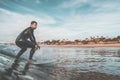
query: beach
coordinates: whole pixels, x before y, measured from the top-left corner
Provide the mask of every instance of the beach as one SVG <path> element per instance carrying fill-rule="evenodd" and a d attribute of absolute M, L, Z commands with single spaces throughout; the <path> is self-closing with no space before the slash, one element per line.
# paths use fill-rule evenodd
<path fill-rule="evenodd" d="M 57 47 L 57 46 L 64 47 L 120 47 L 120 43 L 115 43 L 117 44 L 87 44 L 75 45 L 68 44 L 66 45 L 41 45 L 44 46 Z"/>

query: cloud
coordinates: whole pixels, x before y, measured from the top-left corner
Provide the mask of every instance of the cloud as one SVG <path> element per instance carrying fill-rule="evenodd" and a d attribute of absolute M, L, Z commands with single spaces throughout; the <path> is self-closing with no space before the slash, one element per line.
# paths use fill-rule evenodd
<path fill-rule="evenodd" d="M 82 37 L 86 37 L 99 35 L 108 36 L 113 36 L 120 35 L 118 34 L 120 30 L 118 30 L 118 29 L 120 25 L 119 20 L 120 22 L 120 8 L 119 8 L 120 6 L 119 1 L 115 0 L 116 1 L 108 0 L 110 1 L 105 0 L 107 1 L 91 0 L 68 0 L 70 1 L 66 1 L 59 5 L 58 4 L 58 8 L 62 9 L 62 10 L 66 9 L 64 10 L 69 10 L 69 13 L 67 15 L 68 17 L 65 16 L 66 18 L 59 16 L 61 17 L 60 19 L 64 21 L 63 25 L 61 25 L 59 26 L 65 28 L 69 30 L 73 31 L 73 30 L 81 36 L 77 36 L 81 38 Z M 85 11 L 86 11 L 86 13 L 82 13 Z M 88 8 L 89 10 L 87 13 Z M 90 6 L 85 6 L 88 5 Z"/>
<path fill-rule="evenodd" d="M 38 34 L 40 35 L 35 35 L 39 38 L 41 38 L 41 40 L 52 40 L 57 39 L 55 40 L 59 39 L 61 40 L 64 39 L 68 39 L 73 40 L 78 38 L 79 33 L 74 31 L 72 31 L 68 29 L 59 27 L 55 28 L 50 29 L 52 28 L 46 26 L 46 27 L 43 28 L 42 26 L 40 29 L 38 29 L 40 33 Z M 37 33 L 36 32 L 36 34 L 37 34 Z"/>
<path fill-rule="evenodd" d="M 119 35 L 120 29 L 119 31 L 120 22 L 119 24 L 120 18 L 120 4 L 119 0 L 103 0 L 105 1 L 97 0 L 61 0 L 63 1 L 58 3 L 60 4 L 56 6 L 54 5 L 55 8 L 47 7 L 47 9 L 46 11 L 46 7 L 43 6 L 42 9 L 45 9 L 42 11 L 41 9 L 37 10 L 35 8 L 40 6 L 38 4 L 34 9 L 34 5 L 32 9 L 28 10 L 29 8 L 24 5 L 21 9 L 25 10 L 32 12 L 30 13 L 22 14 L 22 11 L 19 13 L 8 10 L 1 8 L 0 9 L 0 13 L 1 17 L 0 22 L 1 27 L 0 34 L 1 32 L 0 36 L 3 36 L 3 38 L 0 38 L 0 40 L 5 39 L 7 40 L 12 39 L 11 41 L 13 41 L 19 33 L 20 32 L 26 27 L 30 25 L 28 24 L 32 21 L 30 20 L 35 20 L 39 22 L 39 26 L 37 30 L 35 32 L 36 37 L 38 41 L 42 40 L 57 39 L 70 39 L 72 40 L 77 39 L 81 39 L 92 36 L 115 36 Z M 46 2 L 50 7 L 51 3 L 50 4 Z M 32 14 L 34 10 L 35 9 L 35 13 L 33 14 Z M 36 3 L 38 3 L 37 0 L 33 2 L 35 2 Z M 26 2 L 23 4 L 26 4 L 27 1 L 23 1 Z M 44 4 L 44 2 L 39 3 L 42 4 Z M 9 30 L 6 28 L 10 28 Z M 27 9 L 23 9 L 26 8 L 28 8 Z"/>
<path fill-rule="evenodd" d="M 84 3 L 88 2 L 90 0 L 67 0 L 69 1 L 64 1 L 63 3 L 58 6 L 61 8 L 73 8 L 74 6 L 74 8 L 79 6 Z"/>
<path fill-rule="evenodd" d="M 37 5 L 38 4 L 41 3 L 40 0 L 36 0 Z"/>
<path fill-rule="evenodd" d="M 76 14 L 76 15 L 73 14 L 72 16 L 68 18 L 64 18 L 64 23 L 61 24 L 54 28 L 52 26 L 52 28 L 48 26 L 47 25 L 45 30 L 45 27 L 43 30 L 41 27 L 41 33 L 40 37 L 46 40 L 49 39 L 70 39 L 72 40 L 77 39 L 81 39 L 92 36 L 106 36 L 113 37 L 118 35 L 120 34 L 118 34 L 120 30 L 119 31 L 120 22 L 119 24 L 120 19 L 120 15 L 117 13 L 115 13 L 105 14 L 100 13 L 95 15 L 93 14 L 88 15 L 84 16 L 81 16 Z M 46 35 L 50 37 L 49 38 L 47 37 L 46 36 Z M 47 31 L 48 32 L 43 32 L 43 31 Z"/>
<path fill-rule="evenodd" d="M 102 12 L 109 12 L 120 11 L 120 1 L 118 0 L 113 0 L 115 1 L 111 0 L 67 0 L 65 1 L 61 4 L 56 7 L 58 8 L 67 10 L 71 10 L 71 12 L 75 11 L 78 12 L 82 12 L 78 14 L 80 14 L 85 11 L 87 12 L 88 10 L 88 14 L 95 12 L 99 12 L 97 13 Z"/>
<path fill-rule="evenodd" d="M 15 40 L 15 39 L 20 32 L 21 31 L 27 27 L 29 26 L 29 24 L 32 20 L 36 20 L 37 21 L 39 25 L 37 26 L 41 26 L 45 24 L 48 25 L 49 24 L 53 24 L 57 22 L 51 17 L 47 15 L 46 16 L 44 15 L 40 17 L 38 17 L 31 15 L 24 15 L 9 11 L 10 10 L 7 10 L 0 8 L 0 13 L 1 17 L 0 22 L 1 20 L 0 25 L 1 25 L 0 34 L 1 32 L 0 36 L 1 36 L 0 40 L 12 41 Z M 12 35 L 12 39 L 11 37 Z"/>
<path fill-rule="evenodd" d="M 118 12 L 113 12 L 111 13 L 94 13 L 86 15 L 80 15 L 76 13 L 71 14 L 70 17 L 64 18 L 63 17 L 64 21 L 63 19 L 64 22 L 62 26 L 61 24 L 59 27 L 64 28 L 66 30 L 71 31 L 75 33 L 76 32 L 77 34 L 78 39 L 79 38 L 83 38 L 93 36 L 99 36 L 97 35 L 102 36 L 102 35 L 105 36 L 115 36 L 119 35 L 120 29 L 119 31 L 120 21 L 119 23 L 120 19 L 120 15 L 119 15 L 120 13 Z M 72 35 L 72 33 L 68 34 L 72 36 L 72 39 L 77 38 L 75 37 L 73 37 L 76 36 L 76 34 L 74 34 L 74 36 Z M 64 31 L 63 33 L 65 33 Z"/>

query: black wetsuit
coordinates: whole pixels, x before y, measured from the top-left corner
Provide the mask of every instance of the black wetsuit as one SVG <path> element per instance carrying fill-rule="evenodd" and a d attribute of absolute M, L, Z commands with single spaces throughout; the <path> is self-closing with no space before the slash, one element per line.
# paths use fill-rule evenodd
<path fill-rule="evenodd" d="M 34 29 L 33 29 L 30 27 L 27 28 L 19 34 L 20 35 L 16 38 L 15 42 L 17 46 L 21 48 L 21 49 L 18 53 L 16 57 L 16 59 L 20 59 L 18 58 L 28 49 L 26 48 L 31 48 L 29 59 L 32 59 L 32 57 L 35 52 L 35 45 L 37 45 L 36 40 L 34 36 Z"/>
<path fill-rule="evenodd" d="M 32 60 L 33 54 L 35 53 L 36 49 L 35 50 L 35 45 L 37 45 L 33 32 L 35 32 L 33 31 L 35 30 L 30 27 L 27 28 L 19 34 L 20 35 L 16 38 L 15 42 L 17 46 L 21 48 L 21 49 L 18 53 L 15 60 L 14 61 L 10 68 L 6 69 L 6 70 L 10 76 L 12 74 L 13 70 L 17 70 L 17 69 L 19 66 L 19 59 L 22 54 L 28 49 L 26 48 L 31 48 L 29 59 Z M 21 73 L 25 74 L 27 72 L 25 71 L 29 69 L 29 65 L 25 66 L 24 70 L 26 70 Z"/>

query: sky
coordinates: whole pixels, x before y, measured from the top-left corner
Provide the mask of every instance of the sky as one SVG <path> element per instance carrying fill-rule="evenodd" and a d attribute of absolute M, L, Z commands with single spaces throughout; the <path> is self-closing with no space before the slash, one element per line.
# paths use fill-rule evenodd
<path fill-rule="evenodd" d="M 118 36 L 120 32 L 120 0 L 0 0 L 0 41 L 3 42 L 14 42 L 19 33 L 27 27 L 31 26 L 30 25 L 30 22 L 35 20 L 36 21 L 38 22 L 38 27 L 34 32 L 37 41 L 59 39 L 67 39 L 71 40 L 88 38 L 91 36 L 97 36 L 114 37 Z"/>

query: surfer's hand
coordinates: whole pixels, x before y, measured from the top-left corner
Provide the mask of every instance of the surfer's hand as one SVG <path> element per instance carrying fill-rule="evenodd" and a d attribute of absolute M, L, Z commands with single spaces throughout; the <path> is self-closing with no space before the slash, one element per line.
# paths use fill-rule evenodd
<path fill-rule="evenodd" d="M 39 45 L 35 45 L 35 48 L 36 50 L 41 48 L 40 47 Z"/>
<path fill-rule="evenodd" d="M 40 47 L 41 46 L 37 45 L 38 49 L 40 49 Z"/>

